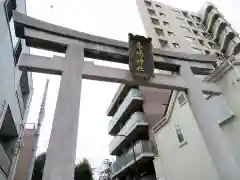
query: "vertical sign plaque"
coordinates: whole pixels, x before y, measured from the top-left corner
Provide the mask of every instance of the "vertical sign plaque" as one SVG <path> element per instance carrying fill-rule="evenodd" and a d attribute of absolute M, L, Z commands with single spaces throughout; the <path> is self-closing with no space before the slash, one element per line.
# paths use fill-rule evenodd
<path fill-rule="evenodd" d="M 130 70 L 132 73 L 133 78 L 139 80 L 148 80 L 153 76 L 154 70 L 153 58 L 152 45 L 151 43 L 152 39 L 150 38 L 146 38 L 143 36 L 136 35 L 136 36 L 129 34 L 129 66 Z"/>

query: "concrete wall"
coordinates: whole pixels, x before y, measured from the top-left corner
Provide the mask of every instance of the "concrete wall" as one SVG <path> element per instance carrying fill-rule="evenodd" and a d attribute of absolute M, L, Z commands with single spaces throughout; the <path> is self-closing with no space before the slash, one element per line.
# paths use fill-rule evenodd
<path fill-rule="evenodd" d="M 155 168 L 158 179 L 165 179 L 166 176 L 168 180 L 219 180 L 219 178 L 215 167 L 207 150 L 203 139 L 199 131 L 197 124 L 193 115 L 187 102 L 181 106 L 178 102 L 178 98 L 175 103 L 173 110 L 168 122 L 161 128 L 156 132 L 155 136 L 158 148 L 159 154 L 159 158 L 154 161 L 156 167 Z M 182 128 L 185 140 L 184 143 L 179 143 L 176 133 L 175 128 L 177 124 Z M 183 93 L 179 91 L 177 98 L 181 95 Z"/>
<path fill-rule="evenodd" d="M 141 92 L 143 99 L 143 109 L 146 116 L 146 119 L 148 123 L 149 134 L 149 138 L 153 144 L 153 149 L 156 154 L 157 152 L 156 144 L 155 140 L 154 135 L 152 131 L 152 128 L 161 120 L 164 115 L 169 99 L 171 95 L 171 91 L 169 90 L 164 89 L 160 89 L 145 87 L 140 87 Z"/>
<path fill-rule="evenodd" d="M 230 119 L 222 125 L 221 124 L 221 128 L 226 136 L 227 139 L 232 148 L 233 152 L 235 156 L 235 159 L 239 166 L 240 168 L 240 81 L 236 80 L 240 78 L 232 68 L 223 78 L 221 78 L 217 83 L 221 88 L 223 92 L 223 94 L 228 104 L 231 108 L 234 113 L 234 118 Z M 238 65 L 237 67 L 239 72 L 240 72 L 240 68 Z"/>

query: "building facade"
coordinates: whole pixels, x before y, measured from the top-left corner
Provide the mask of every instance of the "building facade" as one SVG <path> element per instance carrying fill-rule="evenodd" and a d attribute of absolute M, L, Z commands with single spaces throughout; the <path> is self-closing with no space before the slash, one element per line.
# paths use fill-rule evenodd
<path fill-rule="evenodd" d="M 228 152 L 232 154 L 238 167 L 240 167 L 240 141 L 239 137 L 240 119 L 239 113 L 240 101 L 240 69 L 239 64 L 240 60 L 239 35 L 235 32 L 214 5 L 210 3 L 206 3 L 198 13 L 186 12 L 158 2 L 151 1 L 137 0 L 137 4 L 140 12 L 147 35 L 152 37 L 154 47 L 172 51 L 176 51 L 188 53 L 212 54 L 216 54 L 219 61 L 212 73 L 206 77 L 202 76 L 207 81 L 215 82 L 222 90 L 222 96 L 206 96 L 207 107 L 215 106 L 218 110 L 215 115 L 214 123 L 217 123 L 223 134 L 223 141 L 229 145 Z M 209 180 L 217 180 L 222 179 L 218 172 L 202 136 L 187 100 L 187 93 L 181 92 L 173 91 L 169 97 L 169 102 L 167 105 L 166 110 L 163 116 L 152 129 L 155 137 L 155 143 L 157 146 L 158 154 L 154 158 L 154 165 L 157 179 L 172 180 L 192 180 L 190 179 L 200 180 L 204 179 Z"/>
<path fill-rule="evenodd" d="M 157 152 L 156 147 L 152 141 L 150 141 L 154 138 L 149 135 L 149 130 L 151 126 L 155 124 L 152 117 L 149 116 L 149 120 L 147 120 L 148 115 L 144 111 L 144 102 L 147 107 L 149 103 L 152 104 L 151 102 L 153 98 L 149 98 L 143 102 L 144 93 L 148 93 L 149 90 L 152 91 L 151 89 L 143 89 L 143 92 L 139 87 L 133 86 L 121 85 L 118 90 L 107 112 L 108 116 L 113 116 L 109 123 L 109 134 L 115 136 L 111 142 L 109 146 L 110 154 L 116 156 L 116 160 L 112 166 L 112 179 L 133 179 L 137 176 L 141 179 L 155 179 L 155 174 L 152 160 Z"/>
<path fill-rule="evenodd" d="M 31 73 L 28 73 L 19 71 L 16 65 L 20 57 L 22 52 L 28 53 L 30 48 L 27 48 L 24 41 L 17 38 L 15 35 L 13 19 L 13 10 L 17 10 L 23 13 L 26 13 L 26 7 L 25 0 L 0 0 L 0 69 L 0 82 L 1 86 L 0 91 L 0 157 L 0 179 L 11 179 L 14 170 L 16 159 L 18 143 L 19 138 L 23 129 L 26 118 L 28 106 L 31 98 L 32 86 L 32 80 Z"/>

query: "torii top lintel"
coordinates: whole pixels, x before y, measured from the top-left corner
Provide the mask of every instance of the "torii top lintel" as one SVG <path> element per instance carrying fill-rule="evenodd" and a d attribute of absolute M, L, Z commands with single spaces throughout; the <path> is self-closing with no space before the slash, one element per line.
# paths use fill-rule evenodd
<path fill-rule="evenodd" d="M 14 10 L 14 20 L 16 35 L 21 38 L 25 39 L 28 46 L 58 52 L 65 53 L 67 45 L 75 42 L 78 43 L 82 43 L 84 47 L 84 56 L 86 57 L 121 63 L 128 64 L 129 60 L 128 53 L 128 43 L 126 42 L 110 39 L 102 37 L 80 32 L 73 30 L 48 23 L 28 16 L 20 13 Z M 160 69 L 165 70 L 172 71 L 176 72 L 183 61 L 188 61 L 192 69 L 195 74 L 209 74 L 213 69 L 213 65 L 216 61 L 216 55 L 208 55 L 208 56 L 197 54 L 191 54 L 176 52 L 168 51 L 160 49 L 153 49 L 154 57 L 154 65 L 156 69 Z"/>

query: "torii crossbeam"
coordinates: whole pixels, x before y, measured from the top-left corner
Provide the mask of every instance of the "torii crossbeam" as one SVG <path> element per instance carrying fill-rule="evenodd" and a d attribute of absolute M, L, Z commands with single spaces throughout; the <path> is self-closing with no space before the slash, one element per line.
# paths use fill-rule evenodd
<path fill-rule="evenodd" d="M 75 31 L 47 23 L 27 16 L 14 11 L 14 20 L 16 33 L 18 37 L 25 39 L 28 46 L 67 54 L 65 58 L 55 56 L 51 58 L 26 54 L 22 54 L 18 66 L 21 70 L 61 75 L 61 80 L 58 98 L 52 128 L 44 171 L 43 180 L 73 180 L 75 163 L 77 135 L 79 112 L 81 86 L 82 78 L 103 81 L 140 85 L 144 86 L 177 90 L 187 90 L 189 103 L 193 113 L 196 118 L 202 135 L 219 173 L 225 178 L 229 180 L 239 180 L 240 175 L 235 173 L 237 167 L 230 154 L 226 153 L 226 147 L 221 140 L 222 135 L 220 129 L 208 118 L 214 118 L 211 115 L 211 110 L 204 108 L 206 101 L 202 93 L 217 95 L 221 94 L 221 90 L 214 84 L 210 82 L 201 81 L 195 78 L 194 74 L 208 75 L 213 69 L 213 65 L 216 60 L 215 56 L 192 55 L 188 54 L 165 51 L 158 49 L 154 49 L 154 62 L 155 68 L 180 73 L 177 75 L 171 75 L 155 74 L 155 77 L 148 81 L 138 82 L 134 81 L 129 70 L 125 70 L 101 66 L 97 66 L 90 62 L 84 62 L 84 57 L 86 57 L 127 64 L 129 60 L 128 55 L 128 44 L 120 41 L 105 38 Z M 226 171 L 221 163 L 227 163 L 229 168 L 233 171 Z M 210 116 L 205 115 L 210 113 Z"/>

